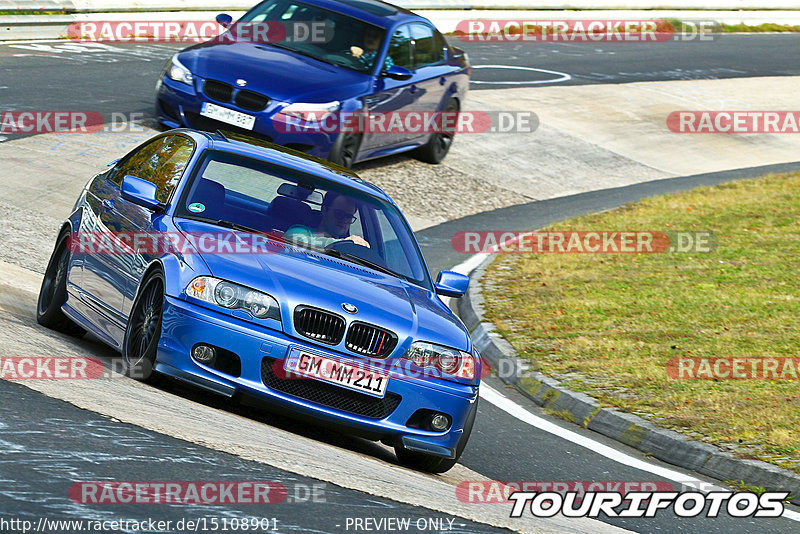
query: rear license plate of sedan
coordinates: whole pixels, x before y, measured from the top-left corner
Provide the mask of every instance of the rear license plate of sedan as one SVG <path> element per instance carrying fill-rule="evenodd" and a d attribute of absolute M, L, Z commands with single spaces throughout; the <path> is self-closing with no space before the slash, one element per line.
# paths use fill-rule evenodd
<path fill-rule="evenodd" d="M 302 351 L 292 351 L 284 363 L 284 368 L 290 377 L 292 372 L 298 375 L 307 377 L 334 384 L 356 391 L 381 398 L 385 395 L 389 377 L 366 368 L 349 364 L 330 358 Z"/>
<path fill-rule="evenodd" d="M 256 121 L 256 117 L 211 103 L 205 102 L 202 105 L 200 115 L 249 130 L 253 130 Z"/>

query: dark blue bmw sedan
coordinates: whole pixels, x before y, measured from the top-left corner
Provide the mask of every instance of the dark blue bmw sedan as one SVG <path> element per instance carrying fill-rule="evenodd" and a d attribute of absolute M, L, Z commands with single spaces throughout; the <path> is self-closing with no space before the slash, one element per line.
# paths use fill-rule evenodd
<path fill-rule="evenodd" d="M 229 30 L 221 36 L 177 53 L 167 64 L 157 86 L 156 114 L 161 123 L 169 127 L 185 126 L 201 130 L 234 129 L 350 167 L 356 162 L 412 150 L 423 162 L 438 163 L 445 157 L 453 140 L 454 128 L 321 128 L 318 123 L 325 113 L 340 117 L 350 114 L 416 114 L 440 113 L 458 115 L 468 91 L 470 69 L 465 52 L 450 46 L 429 20 L 401 8 L 375 0 L 267 0 L 250 9 L 235 25 L 227 14 L 216 19 Z M 266 24 L 271 31 L 258 39 L 252 27 Z"/>
<path fill-rule="evenodd" d="M 121 353 L 125 373 L 142 381 L 165 375 L 226 397 L 245 397 L 394 446 L 401 463 L 437 473 L 454 466 L 466 444 L 477 412 L 481 362 L 463 325 L 438 296 L 458 297 L 466 293 L 468 277 L 444 270 L 433 283 L 411 229 L 394 202 L 384 192 L 346 169 L 317 158 L 233 132 L 209 133 L 174 129 L 146 142 L 90 180 L 60 231 L 41 289 L 37 317 L 41 324 L 73 335 L 89 332 Z"/>

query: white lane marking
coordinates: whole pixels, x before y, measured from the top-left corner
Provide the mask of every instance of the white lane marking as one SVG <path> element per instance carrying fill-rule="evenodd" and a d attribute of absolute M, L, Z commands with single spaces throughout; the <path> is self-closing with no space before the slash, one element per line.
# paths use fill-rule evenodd
<path fill-rule="evenodd" d="M 533 84 L 556 83 L 564 82 L 572 79 L 572 75 L 562 72 L 549 70 L 529 67 L 505 65 L 473 65 L 471 69 L 494 69 L 521 70 L 545 73 L 554 75 L 559 77 L 546 80 L 518 81 L 477 81 L 471 80 L 471 83 L 477 84 L 496 85 L 524 85 Z"/>
<path fill-rule="evenodd" d="M 631 467 L 649 472 L 674 481 L 697 483 L 705 485 L 704 481 L 667 468 L 650 464 L 582 435 L 535 415 L 499 392 L 485 384 L 480 385 L 480 396 L 497 407 L 518 419 L 530 425 L 560 437 L 575 444 L 586 448 L 603 456 Z"/>
<path fill-rule="evenodd" d="M 488 254 L 486 253 L 480 253 L 476 254 L 473 254 L 469 259 L 454 267 L 450 270 L 461 274 L 468 275 L 480 265 Z M 441 296 L 440 298 L 445 305 L 449 308 L 451 307 L 452 298 Z"/>
<path fill-rule="evenodd" d="M 451 269 L 453 271 L 461 274 L 468 275 L 480 265 L 485 259 L 488 255 L 488 253 L 477 253 L 479 254 L 474 254 L 468 259 L 460 264 L 456 266 Z"/>
<path fill-rule="evenodd" d="M 480 387 L 480 396 L 492 404 L 516 418 L 532 426 L 571 442 L 626 466 L 648 472 L 684 485 L 696 487 L 700 491 L 726 491 L 726 487 L 716 486 L 702 480 L 671 469 L 651 464 L 582 435 L 535 415 L 496 390 L 482 383 Z M 789 510 L 785 510 L 782 517 L 796 521 L 800 521 L 800 513 Z"/>

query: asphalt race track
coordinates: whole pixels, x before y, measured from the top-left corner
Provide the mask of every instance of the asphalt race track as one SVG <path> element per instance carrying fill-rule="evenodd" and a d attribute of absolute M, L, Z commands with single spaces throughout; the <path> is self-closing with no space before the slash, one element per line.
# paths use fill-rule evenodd
<path fill-rule="evenodd" d="M 547 70 L 570 76 L 569 80 L 556 83 L 571 85 L 602 83 L 624 83 L 644 81 L 682 80 L 796 75 L 800 70 L 800 36 L 792 34 L 782 35 L 745 35 L 715 34 L 710 41 L 667 41 L 656 45 L 637 43 L 551 43 L 529 44 L 462 42 L 463 48 L 467 50 L 474 65 L 502 65 Z M 472 78 L 474 89 L 483 89 L 542 84 L 561 76 L 532 70 L 478 69 Z M 779 54 L 774 53 L 776 48 L 781 49 Z"/>
<path fill-rule="evenodd" d="M 64 517 L 195 518 L 208 516 L 276 518 L 280 531 L 313 532 L 344 532 L 347 517 L 399 517 L 453 520 L 451 532 L 492 532 L 501 530 L 453 515 L 327 482 L 324 501 L 311 502 L 309 491 L 319 480 L 275 467 L 98 414 L 15 383 L 0 381 L 0 446 L 0 510 L 18 510 L 20 515 Z M 800 35 L 787 35 L 726 35 L 711 43 L 670 42 L 658 47 L 629 44 L 557 44 L 501 46 L 483 43 L 461 43 L 475 65 L 473 91 L 519 85 L 552 85 L 553 72 L 570 75 L 562 84 L 621 83 L 639 81 L 800 75 Z M 473 436 L 460 462 L 466 470 L 455 475 L 469 481 L 474 472 L 492 480 L 665 481 L 680 489 L 679 480 L 707 479 L 644 456 L 637 451 L 544 414 L 536 405 L 506 388 L 495 378 L 488 378 Z M 50 42 L 42 43 L 0 44 L 0 101 L 6 110 L 97 110 L 107 122 L 117 113 L 141 113 L 144 120 L 151 116 L 153 87 L 164 63 L 179 47 L 171 45 L 84 45 Z M 515 206 L 444 223 L 417 233 L 432 272 L 453 266 L 467 259 L 452 250 L 450 237 L 463 228 L 532 229 L 560 219 L 614 207 L 643 197 L 777 171 L 800 169 L 793 164 L 670 179 Z M 282 482 L 289 490 L 287 504 L 257 510 L 252 507 L 86 507 L 65 498 L 72 480 L 265 480 Z M 166 394 L 216 410 L 330 446 L 393 465 L 395 455 L 379 445 L 300 424 L 244 406 L 229 407 L 197 391 L 169 382 L 158 387 Z M 662 513 L 653 519 L 603 518 L 606 523 L 638 532 L 791 533 L 800 531 L 797 519 L 744 520 L 727 517 L 682 519 Z M 0 285 L 0 331 L 56 336 L 35 325 L 35 295 L 4 293 Z M 492 403 L 494 389 L 530 412 L 581 435 L 586 440 L 582 445 L 530 425 Z M 650 469 L 630 468 L 625 461 L 593 452 L 592 443 L 609 445 L 626 457 L 647 463 Z M 98 342 L 62 341 L 85 354 L 109 358 L 114 356 Z M 334 456 L 321 460 L 331 472 L 354 470 L 357 465 Z M 0 141 L 12 143 L 17 136 L 0 136 Z M 175 412 L 176 421 L 185 414 Z"/>
<path fill-rule="evenodd" d="M 555 83 L 572 85 L 580 84 L 794 75 L 800 74 L 800 35 L 721 35 L 710 41 L 668 41 L 657 45 L 630 43 L 579 44 L 569 43 L 512 44 L 450 41 L 467 51 L 474 67 L 472 91 L 517 86 L 554 85 L 550 81 L 568 75 L 570 79 Z M 154 85 L 166 60 L 183 46 L 173 44 L 115 44 L 48 41 L 33 43 L 0 43 L 0 97 L 7 109 L 28 110 L 46 109 L 89 110 L 99 111 L 107 122 L 115 112 L 152 114 L 152 97 Z M 559 73 L 551 74 L 529 69 L 539 69 Z"/>
<path fill-rule="evenodd" d="M 81 473 L 84 478 L 94 480 L 140 480 L 144 478 L 155 480 L 228 481 L 259 480 L 282 483 L 287 489 L 286 506 L 256 507 L 251 505 L 199 506 L 190 507 L 151 506 L 143 510 L 141 506 L 132 505 L 93 510 L 93 517 L 100 519 L 125 517 L 136 520 L 174 520 L 176 516 L 192 521 L 205 517 L 251 518 L 276 520 L 281 532 L 337 532 L 343 530 L 347 517 L 382 516 L 408 517 L 413 522 L 434 517 L 445 519 L 446 515 L 341 488 L 203 447 L 129 425 L 120 423 L 30 390 L 22 386 L 4 381 L 0 385 L 0 396 L 3 400 L 0 412 L 6 424 L 0 431 L 3 438 L 2 472 L 4 481 L 18 481 L 13 494 L 0 497 L 3 509 L 32 517 L 68 517 L 75 504 L 57 496 L 67 495 L 70 485 L 66 473 Z M 485 525 L 450 517 L 454 533 L 502 531 Z M 53 426 L 59 429 L 53 440 L 42 438 Z M 313 498 L 315 491 L 324 495 L 322 500 Z"/>

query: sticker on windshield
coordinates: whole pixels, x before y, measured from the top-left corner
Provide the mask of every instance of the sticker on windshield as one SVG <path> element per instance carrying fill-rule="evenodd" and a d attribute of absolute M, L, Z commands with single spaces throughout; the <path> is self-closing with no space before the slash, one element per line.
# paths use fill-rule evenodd
<path fill-rule="evenodd" d="M 193 203 L 188 206 L 188 210 L 195 213 L 199 213 L 204 212 L 206 208 L 204 204 L 200 203 Z"/>

